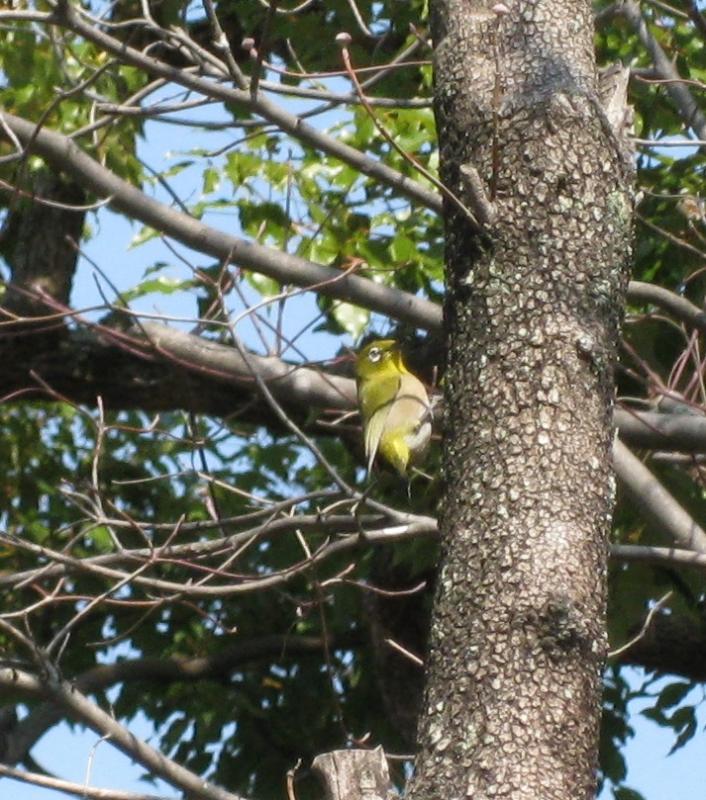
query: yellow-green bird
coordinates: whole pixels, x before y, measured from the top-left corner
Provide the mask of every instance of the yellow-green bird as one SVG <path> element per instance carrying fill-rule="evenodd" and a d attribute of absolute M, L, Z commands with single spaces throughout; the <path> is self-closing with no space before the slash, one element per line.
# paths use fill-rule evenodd
<path fill-rule="evenodd" d="M 431 438 L 431 408 L 427 392 L 421 381 L 406 368 L 399 345 L 395 340 L 387 339 L 373 341 L 360 350 L 356 359 L 356 372 L 359 407 L 363 423 L 365 448 L 369 474 L 378 451 L 404 478 L 408 477 L 408 470 L 424 458 Z"/>

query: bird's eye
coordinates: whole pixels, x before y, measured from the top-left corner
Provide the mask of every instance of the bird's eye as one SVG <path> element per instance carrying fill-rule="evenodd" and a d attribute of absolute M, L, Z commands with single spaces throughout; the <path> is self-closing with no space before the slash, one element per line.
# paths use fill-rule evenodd
<path fill-rule="evenodd" d="M 381 350 L 377 347 L 372 347 L 369 352 L 369 360 L 374 363 L 378 362 L 381 357 Z"/>

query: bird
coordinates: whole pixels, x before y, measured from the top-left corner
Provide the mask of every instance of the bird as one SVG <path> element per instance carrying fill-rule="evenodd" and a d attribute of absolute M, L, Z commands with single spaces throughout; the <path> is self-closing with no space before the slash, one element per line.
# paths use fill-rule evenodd
<path fill-rule="evenodd" d="M 372 341 L 360 350 L 356 358 L 355 368 L 359 409 L 362 417 L 367 468 L 369 475 L 378 453 L 395 468 L 402 478 L 409 479 L 409 470 L 420 463 L 428 450 L 432 429 L 432 409 L 426 389 L 421 381 L 409 371 L 404 361 L 399 343 L 393 339 L 380 339 Z"/>

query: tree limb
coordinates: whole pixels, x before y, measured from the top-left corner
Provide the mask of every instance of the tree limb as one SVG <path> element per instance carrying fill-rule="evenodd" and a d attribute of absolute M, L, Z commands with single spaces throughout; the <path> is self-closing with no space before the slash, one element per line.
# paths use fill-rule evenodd
<path fill-rule="evenodd" d="M 639 281 L 631 281 L 628 288 L 628 300 L 637 303 L 653 304 L 672 314 L 676 319 L 701 331 L 706 333 L 706 314 L 704 310 L 695 305 L 685 298 L 660 286 Z"/>
<path fill-rule="evenodd" d="M 622 440 L 634 446 L 651 449 L 670 450 L 687 453 L 706 453 L 706 417 L 699 415 L 653 412 L 616 408 L 614 412 L 614 419 Z"/>
<path fill-rule="evenodd" d="M 110 206 L 198 251 L 209 254 L 225 263 L 230 263 L 259 272 L 285 284 L 292 284 L 337 299 L 353 303 L 428 330 L 440 330 L 442 313 L 440 307 L 428 300 L 391 288 L 355 274 L 312 262 L 305 259 L 221 232 L 152 198 L 116 175 L 85 153 L 69 138 L 3 111 L 1 117 L 4 124 L 0 129 L 0 138 L 10 141 L 7 129 L 31 152 L 42 156 L 56 169 L 72 176 L 76 181 L 100 197 L 109 198 Z"/>
<path fill-rule="evenodd" d="M 237 668 L 264 659 L 284 660 L 296 656 L 320 654 L 326 644 L 321 637 L 270 635 L 244 641 L 238 641 L 216 653 L 203 657 L 138 658 L 95 667 L 78 676 L 72 683 L 82 692 L 89 694 L 105 690 L 120 682 L 157 682 L 161 685 L 173 682 L 193 682 L 205 680 L 224 680 Z M 3 763 L 10 764 L 21 762 L 44 733 L 63 718 L 62 710 L 52 702 L 47 702 L 34 709 L 16 724 L 5 739 L 0 759 Z M 340 647 L 353 648 L 363 640 L 360 634 L 354 632 L 328 641 L 329 648 Z"/>
<path fill-rule="evenodd" d="M 68 331 L 55 348 L 46 352 L 36 348 L 26 348 L 13 359 L 13 348 L 5 347 L 3 351 L 3 369 L 0 375 L 0 396 L 21 396 L 44 393 L 33 375 L 37 375 L 58 394 L 78 403 L 93 406 L 99 395 L 108 409 L 140 409 L 149 412 L 185 409 L 214 416 L 232 416 L 243 422 L 279 429 L 280 425 L 267 405 L 259 401 L 256 386 L 251 373 L 236 349 L 158 323 L 142 322 L 132 333 L 150 339 L 152 350 L 136 340 L 129 350 L 117 339 L 111 343 L 108 331 L 94 336 L 82 331 Z M 258 368 L 274 394 L 296 421 L 303 422 L 312 408 L 348 410 L 355 408 L 355 385 L 352 379 L 311 367 L 292 364 L 272 356 L 264 357 L 253 354 L 247 358 Z M 614 417 L 622 440 L 633 446 L 690 453 L 706 453 L 706 416 L 664 413 L 615 408 Z"/>
<path fill-rule="evenodd" d="M 706 139 L 706 119 L 688 88 L 684 84 L 674 64 L 651 33 L 637 3 L 632 0 L 625 0 L 618 5 L 619 11 L 633 27 L 641 41 L 649 53 L 656 70 L 660 77 L 667 81 L 665 89 L 676 106 L 685 124 L 691 128 L 699 139 Z"/>
<path fill-rule="evenodd" d="M 277 399 L 308 408 L 315 406 L 332 409 L 351 409 L 356 403 L 355 385 L 351 379 L 330 374 L 314 368 L 290 364 L 275 356 L 263 357 L 248 353 L 247 359 L 235 348 L 222 345 L 159 323 L 141 322 L 135 333 L 144 333 L 157 352 L 189 367 L 205 368 L 238 384 L 255 390 L 253 374 L 255 370 Z"/>
<path fill-rule="evenodd" d="M 706 553 L 702 553 L 689 549 L 658 547 L 643 545 L 612 544 L 611 549 L 611 556 L 618 561 L 649 563 L 665 566 L 692 566 L 702 570 L 706 569 Z"/>
<path fill-rule="evenodd" d="M 142 570 L 148 562 L 144 558 L 137 560 L 137 569 L 106 567 L 97 559 L 80 558 L 0 532 L 0 540 L 9 546 L 49 560 L 53 564 L 62 564 L 67 572 L 88 574 L 105 581 L 122 585 L 127 583 L 145 590 L 177 597 L 200 598 L 222 598 L 266 590 L 287 585 L 299 576 L 309 572 L 317 565 L 329 561 L 337 554 L 358 548 L 361 542 L 390 544 L 399 540 L 436 533 L 436 519 L 422 515 L 399 514 L 399 521 L 361 533 L 350 533 L 340 538 L 326 542 L 305 558 L 279 570 L 262 575 L 254 574 L 234 581 L 231 574 L 219 574 L 217 569 L 212 572 L 213 577 L 220 577 L 220 582 L 202 582 L 185 584 L 179 581 L 143 574 Z M 152 566 L 159 566 L 159 555 L 167 556 L 169 548 L 163 548 L 151 556 Z M 358 521 L 352 515 L 350 519 L 354 524 Z M 265 524 L 260 533 L 268 531 Z M 253 538 L 254 534 L 246 533 L 248 537 Z"/>
<path fill-rule="evenodd" d="M 74 795 L 85 800 L 170 800 L 163 796 L 111 789 L 106 789 L 89 786 L 85 783 L 81 784 L 42 774 L 14 768 L 0 763 L 0 777 L 7 777 L 31 785 L 40 786 L 52 790 Z"/>
<path fill-rule="evenodd" d="M 119 40 L 112 37 L 96 26 L 86 23 L 71 5 L 64 1 L 58 3 L 52 21 L 56 24 L 66 27 L 112 54 L 122 62 L 137 67 L 149 74 L 186 87 L 209 97 L 236 104 L 245 109 L 259 115 L 293 137 L 348 164 L 361 173 L 375 179 L 414 201 L 439 213 L 442 209 L 441 198 L 434 192 L 339 140 L 322 133 L 295 115 L 291 114 L 258 94 L 240 89 L 234 89 L 217 82 L 204 79 L 148 56 Z"/>
<path fill-rule="evenodd" d="M 616 472 L 625 487 L 648 520 L 660 528 L 682 547 L 701 553 L 706 553 L 706 533 L 666 489 L 661 483 L 620 440 L 616 438 L 613 449 L 613 459 Z"/>
<path fill-rule="evenodd" d="M 6 668 L 0 670 L 0 686 L 13 691 L 20 690 L 35 696 L 47 698 L 64 709 L 72 719 L 79 721 L 106 738 L 117 748 L 130 758 L 135 760 L 153 774 L 160 777 L 168 783 L 183 790 L 187 796 L 204 800 L 243 800 L 239 796 L 209 782 L 165 756 L 140 739 L 86 697 L 73 685 L 57 676 L 46 676 L 39 678 L 18 670 Z"/>

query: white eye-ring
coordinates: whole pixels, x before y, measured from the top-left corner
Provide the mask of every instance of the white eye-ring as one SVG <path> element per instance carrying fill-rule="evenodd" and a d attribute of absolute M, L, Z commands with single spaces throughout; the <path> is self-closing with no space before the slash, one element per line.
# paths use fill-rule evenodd
<path fill-rule="evenodd" d="M 369 360 L 374 363 L 378 362 L 380 359 L 382 354 L 380 348 L 376 347 L 372 347 L 369 352 Z"/>

